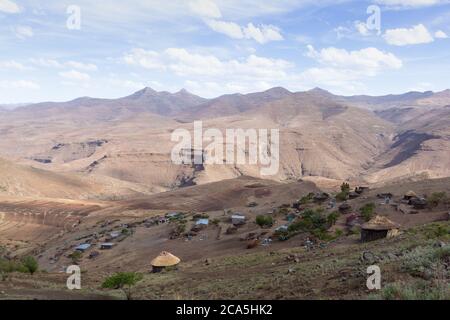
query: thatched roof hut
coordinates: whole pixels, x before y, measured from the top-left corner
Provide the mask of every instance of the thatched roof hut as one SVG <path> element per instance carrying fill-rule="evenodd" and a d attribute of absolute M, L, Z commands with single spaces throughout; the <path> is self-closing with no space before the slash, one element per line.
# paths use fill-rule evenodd
<path fill-rule="evenodd" d="M 151 261 L 151 264 L 153 268 L 153 272 L 159 272 L 163 269 L 167 267 L 170 267 L 175 266 L 179 264 L 181 260 L 177 257 L 170 253 L 165 251 L 162 251 L 156 258 Z"/>
<path fill-rule="evenodd" d="M 410 192 L 409 190 L 406 194 L 405 192 L 404 198 L 405 200 L 409 200 L 413 198 L 417 198 L 418 197 L 416 193 L 415 192 L 410 190 Z"/>
<path fill-rule="evenodd" d="M 399 231 L 399 225 L 393 222 L 386 217 L 378 215 L 372 219 L 368 222 L 362 225 L 361 236 L 361 240 L 364 242 L 372 241 L 384 238 L 389 238 L 397 235 Z"/>

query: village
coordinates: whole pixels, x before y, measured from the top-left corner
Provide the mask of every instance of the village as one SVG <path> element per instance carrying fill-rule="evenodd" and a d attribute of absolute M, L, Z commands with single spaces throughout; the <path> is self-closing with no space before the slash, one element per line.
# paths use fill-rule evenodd
<path fill-rule="evenodd" d="M 264 212 L 256 201 L 250 201 L 239 210 L 225 209 L 221 211 L 205 212 L 187 212 L 175 211 L 162 214 L 152 214 L 147 218 L 123 219 L 123 218 L 100 220 L 83 230 L 78 237 L 64 240 L 64 246 L 58 246 L 44 252 L 37 252 L 40 259 L 47 257 L 49 268 L 57 267 L 63 272 L 67 266 L 73 264 L 95 268 L 98 260 L 103 264 L 102 255 L 106 259 L 117 254 L 145 248 L 145 252 L 152 252 L 154 257 L 148 256 L 147 271 L 160 272 L 166 268 L 174 269 L 193 248 L 205 247 L 204 253 L 197 252 L 193 255 L 202 258 L 205 264 L 209 264 L 208 251 L 214 250 L 211 256 L 223 254 L 231 248 L 235 250 L 269 250 L 295 246 L 301 246 L 308 250 L 313 250 L 331 246 L 336 242 L 361 243 L 399 236 L 408 224 L 403 227 L 401 221 L 408 221 L 408 217 L 432 210 L 436 212 L 427 217 L 432 221 L 436 219 L 448 219 L 450 214 L 441 212 L 445 207 L 445 195 L 437 193 L 418 195 L 412 189 L 400 195 L 388 192 L 371 195 L 368 187 L 358 186 L 351 189 L 349 183 L 342 183 L 339 193 L 312 192 L 304 195 L 294 202 L 281 204 Z M 217 243 L 226 242 L 226 250 L 217 252 Z M 157 233 L 152 242 L 144 235 Z M 78 234 L 76 230 L 83 227 L 78 225 L 70 234 Z M 361 235 L 356 239 L 346 237 L 355 234 Z M 155 246 L 155 241 L 161 244 Z M 143 237 L 147 238 L 140 243 Z"/>

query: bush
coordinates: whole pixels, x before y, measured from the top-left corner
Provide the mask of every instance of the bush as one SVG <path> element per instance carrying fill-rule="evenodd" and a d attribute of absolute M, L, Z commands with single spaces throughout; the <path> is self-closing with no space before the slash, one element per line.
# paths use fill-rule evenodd
<path fill-rule="evenodd" d="M 349 184 L 344 182 L 341 186 L 340 189 L 341 187 L 341 192 L 344 192 L 348 194 L 350 191 L 350 186 Z"/>
<path fill-rule="evenodd" d="M 304 205 L 312 201 L 313 197 L 314 197 L 314 193 L 310 193 L 306 196 L 302 197 L 299 201 L 300 204 Z"/>
<path fill-rule="evenodd" d="M 38 263 L 35 258 L 31 256 L 27 256 L 22 260 L 22 264 L 27 271 L 28 272 L 32 275 L 37 271 L 39 266 Z"/>
<path fill-rule="evenodd" d="M 261 227 L 269 227 L 273 226 L 273 220 L 272 216 L 266 215 L 258 215 L 256 218 L 256 223 Z"/>
<path fill-rule="evenodd" d="M 79 263 L 82 257 L 82 253 L 79 251 L 74 251 L 73 253 L 69 255 L 69 259 L 70 257 L 72 261 L 72 263 L 77 264 Z"/>
<path fill-rule="evenodd" d="M 401 271 L 405 272 L 413 276 L 427 279 L 434 278 L 438 278 L 443 265 L 447 264 L 450 254 L 450 248 L 446 247 L 442 248 L 436 248 L 431 245 L 423 246 L 417 247 L 405 254 L 404 260 L 401 265 Z M 450 271 L 446 271 L 448 277 L 450 277 Z"/>
<path fill-rule="evenodd" d="M 319 210 L 313 210 L 309 209 L 304 211 L 301 219 L 291 224 L 288 228 L 288 232 L 292 234 L 300 232 L 309 232 L 317 237 L 322 240 L 326 240 L 327 236 L 327 230 L 329 226 L 327 219 L 323 213 Z"/>
<path fill-rule="evenodd" d="M 0 259 L 0 273 L 5 274 L 3 273 L 22 272 L 26 272 L 26 271 L 22 264 L 19 263 L 15 261 L 11 260 L 4 259 Z"/>
<path fill-rule="evenodd" d="M 448 284 L 444 286 L 431 285 L 425 281 L 419 281 L 411 284 L 399 283 L 389 284 L 384 287 L 380 293 L 379 298 L 386 300 L 446 300 L 450 299 L 450 290 Z"/>
<path fill-rule="evenodd" d="M 348 199 L 349 192 L 347 191 L 343 191 L 339 193 L 335 196 L 336 200 L 342 202 Z"/>
<path fill-rule="evenodd" d="M 447 202 L 447 196 L 445 192 L 434 192 L 436 193 L 432 193 L 432 195 L 427 199 L 430 207 L 433 208 L 439 206 L 439 204 Z"/>
<path fill-rule="evenodd" d="M 374 215 L 375 207 L 376 207 L 374 203 L 369 203 L 360 208 L 361 216 L 365 219 L 363 220 L 368 221 L 372 219 Z"/>
<path fill-rule="evenodd" d="M 427 230 L 426 230 L 425 234 L 428 239 L 434 239 L 443 237 L 449 234 L 450 232 L 450 228 L 442 225 L 437 225 Z"/>
<path fill-rule="evenodd" d="M 344 231 L 341 229 L 336 229 L 335 232 L 335 236 L 336 238 L 340 238 L 342 235 L 343 237 Z"/>
<path fill-rule="evenodd" d="M 327 222 L 330 226 L 335 225 L 340 215 L 338 212 L 334 212 L 330 213 L 327 217 Z"/>
<path fill-rule="evenodd" d="M 137 273 L 133 272 L 121 272 L 113 275 L 109 277 L 103 282 L 102 287 L 112 289 L 121 289 L 125 293 L 127 300 L 132 300 L 132 288 L 143 278 L 142 274 Z"/>

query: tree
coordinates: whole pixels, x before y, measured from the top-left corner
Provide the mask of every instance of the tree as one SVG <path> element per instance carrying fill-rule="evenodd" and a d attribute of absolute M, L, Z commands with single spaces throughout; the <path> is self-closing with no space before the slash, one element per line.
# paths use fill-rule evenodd
<path fill-rule="evenodd" d="M 32 276 L 38 269 L 38 263 L 35 258 L 31 256 L 26 256 L 22 261 L 22 263 L 28 273 L 29 272 Z"/>
<path fill-rule="evenodd" d="M 264 227 L 271 227 L 273 224 L 273 220 L 272 216 L 266 215 L 258 215 L 256 218 L 256 222 L 259 226 L 263 228 Z"/>
<path fill-rule="evenodd" d="M 103 288 L 116 289 L 121 289 L 126 296 L 127 300 L 132 300 L 132 289 L 138 282 L 142 280 L 143 275 L 138 273 L 132 272 L 119 272 L 107 278 L 102 285 Z"/>
<path fill-rule="evenodd" d="M 341 186 L 341 191 L 344 193 L 346 193 L 350 192 L 350 186 L 349 184 L 344 182 Z"/>
<path fill-rule="evenodd" d="M 361 215 L 364 219 L 366 221 L 370 221 L 372 218 L 374 214 L 375 207 L 376 207 L 374 203 L 369 203 L 360 208 Z"/>
<path fill-rule="evenodd" d="M 337 221 L 339 217 L 340 216 L 338 212 L 334 212 L 330 213 L 327 217 L 327 221 L 331 226 L 336 224 Z"/>

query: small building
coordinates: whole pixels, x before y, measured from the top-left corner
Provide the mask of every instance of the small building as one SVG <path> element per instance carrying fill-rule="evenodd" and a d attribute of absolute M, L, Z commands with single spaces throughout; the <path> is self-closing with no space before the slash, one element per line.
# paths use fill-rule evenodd
<path fill-rule="evenodd" d="M 344 214 L 349 213 L 351 211 L 352 207 L 346 202 L 342 203 L 339 207 L 339 211 Z"/>
<path fill-rule="evenodd" d="M 359 225 L 359 222 L 358 215 L 353 213 L 348 216 L 347 215 L 346 222 L 346 226 L 351 228 Z"/>
<path fill-rule="evenodd" d="M 246 217 L 243 215 L 238 213 L 231 216 L 231 221 L 233 225 L 241 225 L 245 224 L 246 220 Z"/>
<path fill-rule="evenodd" d="M 89 257 L 89 259 L 93 259 L 99 256 L 101 254 L 97 251 L 92 251 L 89 255 L 88 259 Z"/>
<path fill-rule="evenodd" d="M 167 222 L 167 218 L 163 217 L 159 217 L 158 220 L 158 224 L 165 224 Z"/>
<path fill-rule="evenodd" d="M 360 195 L 361 194 L 368 190 L 369 188 L 370 187 L 363 186 L 359 186 L 355 188 L 355 192 Z"/>
<path fill-rule="evenodd" d="M 177 257 L 170 253 L 165 251 L 162 251 L 156 258 L 151 261 L 152 268 L 152 272 L 155 273 L 161 272 L 163 270 L 168 267 L 173 267 L 179 264 L 181 260 Z"/>
<path fill-rule="evenodd" d="M 173 212 L 166 214 L 166 218 L 169 219 L 175 219 L 181 217 L 183 214 L 179 212 Z"/>
<path fill-rule="evenodd" d="M 91 247 L 91 244 L 86 243 L 78 245 L 75 249 L 77 251 L 83 252 L 87 250 Z"/>
<path fill-rule="evenodd" d="M 368 222 L 362 225 L 361 232 L 361 242 L 367 242 L 385 238 L 389 238 L 399 235 L 399 225 L 393 222 L 386 217 L 378 215 L 372 219 Z"/>
<path fill-rule="evenodd" d="M 409 191 L 404 195 L 404 199 L 407 200 L 411 200 L 412 198 L 416 198 L 418 197 L 416 193 L 413 191 Z"/>
<path fill-rule="evenodd" d="M 120 232 L 116 231 L 110 233 L 110 238 L 113 239 L 118 238 L 121 234 Z"/>
<path fill-rule="evenodd" d="M 104 243 L 100 244 L 100 249 L 103 250 L 108 250 L 113 248 L 114 247 L 114 243 Z"/>
<path fill-rule="evenodd" d="M 413 198 L 409 200 L 409 205 L 411 205 L 417 210 L 421 210 L 426 208 L 428 204 L 426 199 L 424 198 Z"/>
<path fill-rule="evenodd" d="M 279 232 L 283 233 L 284 232 L 288 232 L 288 227 L 290 226 L 286 225 L 282 225 L 282 226 L 276 228 L 275 231 L 275 232 Z"/>
<path fill-rule="evenodd" d="M 359 197 L 360 195 L 360 193 L 354 192 L 349 192 L 349 199 L 355 199 Z"/>
<path fill-rule="evenodd" d="M 393 194 L 391 193 L 379 193 L 381 194 L 377 194 L 377 198 L 379 198 L 385 200 L 388 198 L 388 199 L 392 199 L 393 198 Z"/>
<path fill-rule="evenodd" d="M 329 199 L 330 197 L 330 195 L 326 193 L 322 192 L 318 193 L 316 193 L 313 198 L 313 201 L 316 202 L 323 202 Z"/>
<path fill-rule="evenodd" d="M 208 226 L 209 222 L 209 219 L 199 219 L 196 221 L 196 225 L 199 226 Z"/>

